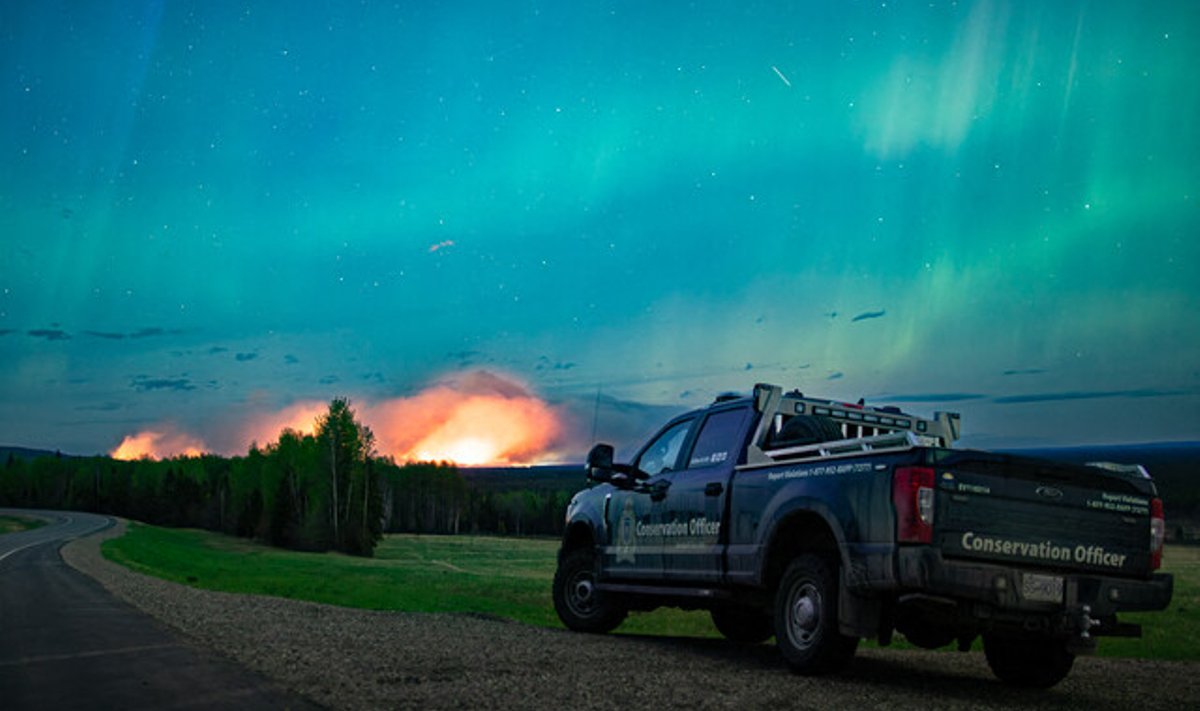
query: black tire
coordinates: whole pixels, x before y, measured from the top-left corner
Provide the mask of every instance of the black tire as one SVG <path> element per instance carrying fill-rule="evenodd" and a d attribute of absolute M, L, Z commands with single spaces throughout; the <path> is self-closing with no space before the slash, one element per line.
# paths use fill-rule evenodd
<path fill-rule="evenodd" d="M 839 630 L 837 617 L 838 601 L 837 569 L 819 556 L 807 554 L 795 559 L 785 570 L 776 592 L 774 621 L 776 642 L 786 662 L 794 672 L 807 675 L 818 675 L 839 671 L 851 660 L 858 644 L 858 638 L 842 635 Z"/>
<path fill-rule="evenodd" d="M 727 606 L 712 609 L 710 612 L 714 625 L 721 634 L 730 641 L 741 644 L 758 644 L 767 640 L 774 634 L 773 619 L 769 612 L 760 609 L 740 606 Z"/>
<path fill-rule="evenodd" d="M 986 659 L 994 674 L 1006 684 L 1019 687 L 1045 689 L 1053 686 L 1066 677 L 1072 668 L 1075 656 L 1067 650 L 1063 641 L 1048 639 L 1025 639 L 1002 637 L 986 634 L 983 638 Z"/>
<path fill-rule="evenodd" d="M 844 439 L 845 435 L 838 424 L 830 418 L 822 416 L 796 415 L 789 419 L 771 443 L 772 448 L 794 447 Z"/>
<path fill-rule="evenodd" d="M 577 549 L 564 557 L 557 568 L 553 584 L 553 599 L 556 612 L 563 624 L 571 630 L 590 633 L 606 633 L 620 625 L 627 615 L 627 610 L 610 597 L 595 588 L 595 554 L 589 549 Z"/>

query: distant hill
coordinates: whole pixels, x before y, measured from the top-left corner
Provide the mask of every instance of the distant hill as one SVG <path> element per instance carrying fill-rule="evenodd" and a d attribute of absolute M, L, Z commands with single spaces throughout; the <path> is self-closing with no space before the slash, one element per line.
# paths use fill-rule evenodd
<path fill-rule="evenodd" d="M 505 492 L 519 490 L 530 490 L 542 493 L 558 492 L 573 493 L 587 486 L 588 482 L 583 464 L 521 467 L 464 467 L 459 470 L 464 479 L 469 483 L 481 489 L 498 492 Z"/>
<path fill-rule="evenodd" d="M 0 464 L 6 462 L 10 456 L 27 461 L 43 457 L 52 457 L 56 456 L 67 457 L 73 457 L 73 455 L 68 455 L 53 451 L 12 446 L 0 446 Z"/>

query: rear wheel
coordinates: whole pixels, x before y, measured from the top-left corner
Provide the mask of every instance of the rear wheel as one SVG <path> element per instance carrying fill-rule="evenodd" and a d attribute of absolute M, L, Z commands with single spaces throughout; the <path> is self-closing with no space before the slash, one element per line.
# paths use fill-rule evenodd
<path fill-rule="evenodd" d="M 838 629 L 837 612 L 837 586 L 836 569 L 818 556 L 807 554 L 794 559 L 784 573 L 776 593 L 774 622 L 777 645 L 791 669 L 799 674 L 816 675 L 838 671 L 850 661 L 858 644 L 858 638 L 842 635 Z"/>
<path fill-rule="evenodd" d="M 1075 656 L 1066 650 L 1065 643 L 1060 640 L 1006 638 L 988 634 L 983 637 L 985 655 L 989 665 L 995 675 L 1005 683 L 1015 686 L 1033 688 L 1049 688 L 1065 678 L 1072 668 Z"/>
<path fill-rule="evenodd" d="M 612 598 L 597 589 L 595 574 L 595 555 L 590 549 L 578 549 L 565 556 L 558 566 L 553 583 L 553 600 L 557 614 L 567 628 L 577 631 L 595 633 L 604 633 L 615 629 L 626 617 L 627 611 Z"/>
<path fill-rule="evenodd" d="M 768 639 L 774 634 L 773 621 L 769 612 L 760 609 L 740 606 L 730 606 L 711 609 L 711 614 L 714 625 L 720 633 L 730 641 L 743 644 L 758 644 Z"/>

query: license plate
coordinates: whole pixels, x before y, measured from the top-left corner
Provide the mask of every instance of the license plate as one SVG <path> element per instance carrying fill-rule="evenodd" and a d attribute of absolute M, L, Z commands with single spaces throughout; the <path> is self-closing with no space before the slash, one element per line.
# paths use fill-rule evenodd
<path fill-rule="evenodd" d="M 1063 598 L 1063 578 L 1059 576 L 1032 574 L 1022 574 L 1022 598 L 1031 601 L 1060 603 Z"/>

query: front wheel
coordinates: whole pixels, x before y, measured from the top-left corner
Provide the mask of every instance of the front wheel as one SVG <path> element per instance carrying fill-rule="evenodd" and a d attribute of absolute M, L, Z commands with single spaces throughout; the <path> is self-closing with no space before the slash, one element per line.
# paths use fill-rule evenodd
<path fill-rule="evenodd" d="M 564 557 L 557 568 L 553 584 L 553 600 L 556 611 L 561 621 L 571 630 L 592 633 L 605 633 L 617 628 L 626 616 L 627 611 L 609 596 L 597 589 L 595 578 L 595 557 L 592 551 L 585 549 L 578 549 Z"/>
<path fill-rule="evenodd" d="M 859 638 L 842 635 L 839 631 L 837 617 L 837 585 L 836 570 L 820 557 L 813 555 L 802 555 L 794 560 L 785 571 L 776 592 L 774 621 L 776 642 L 785 660 L 794 672 L 807 675 L 818 675 L 837 671 L 844 667 L 853 657 Z"/>
<path fill-rule="evenodd" d="M 1061 640 L 1009 638 L 986 634 L 983 639 L 986 659 L 994 674 L 1005 683 L 1014 686 L 1043 689 L 1051 687 L 1066 677 L 1072 668 L 1075 657 Z"/>

